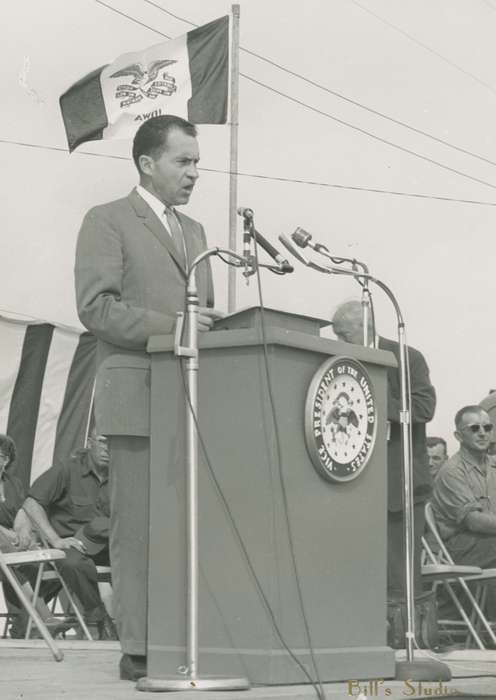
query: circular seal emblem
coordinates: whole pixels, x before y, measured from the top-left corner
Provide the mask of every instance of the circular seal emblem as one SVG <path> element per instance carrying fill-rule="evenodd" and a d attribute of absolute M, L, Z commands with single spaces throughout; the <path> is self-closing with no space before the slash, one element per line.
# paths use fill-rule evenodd
<path fill-rule="evenodd" d="M 306 399 L 305 414 L 305 433 L 307 449 L 314 465 L 321 475 L 334 482 L 344 482 L 352 480 L 359 476 L 364 469 L 372 453 L 376 434 L 377 415 L 374 389 L 368 374 L 362 364 L 352 358 L 344 357 L 336 357 L 327 361 L 318 369 L 311 382 Z"/>

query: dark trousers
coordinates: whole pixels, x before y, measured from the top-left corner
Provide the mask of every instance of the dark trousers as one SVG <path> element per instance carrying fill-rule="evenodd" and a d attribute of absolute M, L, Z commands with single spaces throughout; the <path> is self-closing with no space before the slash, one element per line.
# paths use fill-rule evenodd
<path fill-rule="evenodd" d="M 74 549 L 70 548 L 69 550 L 65 550 L 66 558 L 57 561 L 57 567 L 61 575 L 71 592 L 75 594 L 83 607 L 85 614 L 102 605 L 97 583 L 97 572 L 96 565 L 109 565 L 109 554 L 108 549 L 103 550 L 92 557 L 85 555 Z M 57 583 L 57 593 L 61 585 Z"/>
<path fill-rule="evenodd" d="M 150 460 L 149 439 L 144 437 L 124 436 L 114 436 L 109 437 L 109 448 L 112 456 L 110 474 L 111 519 L 110 546 L 114 609 L 119 639 L 123 653 L 139 655 L 146 655 L 147 625 L 149 511 L 149 466 Z"/>
<path fill-rule="evenodd" d="M 387 524 L 388 547 L 387 552 L 388 574 L 387 580 L 388 594 L 388 599 L 406 600 L 406 563 L 404 541 L 404 511 L 389 511 Z M 413 564 L 414 580 L 414 595 L 422 594 L 423 586 L 421 574 L 421 553 L 422 549 L 421 540 L 425 526 L 425 503 L 415 503 L 414 508 L 414 560 Z"/>
<path fill-rule="evenodd" d="M 15 573 L 16 577 L 21 585 L 28 581 L 34 590 L 38 570 L 38 566 L 27 564 L 22 566 L 16 567 Z M 2 586 L 5 600 L 8 604 L 9 608 L 22 609 L 22 606 L 15 591 L 9 582 L 4 578 L 2 573 L 0 577 L 2 581 Z M 40 592 L 41 597 L 49 599 L 48 593 L 45 589 Z"/>
<path fill-rule="evenodd" d="M 492 535 L 480 533 L 462 532 L 449 539 L 446 543 L 447 548 L 456 564 L 477 566 L 483 568 L 491 568 L 496 567 L 496 535 Z M 496 621 L 496 581 L 487 581 L 487 590 L 486 611 L 488 618 L 492 621 Z"/>

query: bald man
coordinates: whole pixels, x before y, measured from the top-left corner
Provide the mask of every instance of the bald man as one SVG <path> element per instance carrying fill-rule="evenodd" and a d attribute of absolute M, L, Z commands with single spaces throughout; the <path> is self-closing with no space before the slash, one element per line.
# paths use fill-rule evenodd
<path fill-rule="evenodd" d="M 389 367 L 387 371 L 387 418 L 390 424 L 387 455 L 388 510 L 388 600 L 393 601 L 406 599 L 403 522 L 403 461 L 400 418 L 401 400 L 399 362 L 399 344 L 395 341 L 374 335 L 371 319 L 369 318 L 368 336 L 371 345 L 393 353 L 398 363 L 398 368 Z M 421 569 L 420 565 L 421 537 L 424 530 L 424 506 L 431 490 L 431 481 L 426 444 L 426 425 L 433 417 L 436 404 L 435 390 L 430 381 L 428 366 L 422 354 L 410 346 L 408 350 L 411 385 L 411 405 L 413 469 L 413 489 L 415 526 L 414 541 L 415 546 L 414 569 L 415 589 L 419 594 L 422 590 Z M 333 330 L 338 339 L 352 344 L 363 344 L 363 327 L 362 306 L 360 301 L 351 301 L 340 305 L 335 312 L 333 319 Z"/>

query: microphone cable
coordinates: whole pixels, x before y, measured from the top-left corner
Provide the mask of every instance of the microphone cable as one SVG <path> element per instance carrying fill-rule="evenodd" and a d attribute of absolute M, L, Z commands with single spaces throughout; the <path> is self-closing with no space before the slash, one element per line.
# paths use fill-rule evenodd
<path fill-rule="evenodd" d="M 325 694 L 317 665 L 306 611 L 298 568 L 289 509 L 289 504 L 282 462 L 282 454 L 279 427 L 277 419 L 271 375 L 269 366 L 268 347 L 266 335 L 265 314 L 260 271 L 258 264 L 258 246 L 255 238 L 254 252 L 256 265 L 256 275 L 261 314 L 261 327 L 265 373 L 269 400 L 276 442 L 277 466 L 284 508 L 285 521 L 293 571 L 298 595 L 298 600 L 308 644 L 311 661 L 317 681 L 311 681 L 318 698 L 325 700 Z"/>
<path fill-rule="evenodd" d="M 294 546 L 290 526 L 288 532 L 288 537 L 300 604 L 309 643 L 309 649 L 312 662 L 317 678 L 317 683 L 312 677 L 301 661 L 286 641 L 278 624 L 275 615 L 255 569 L 226 497 L 223 491 L 212 464 L 202 432 L 200 428 L 198 418 L 193 408 L 186 380 L 184 365 L 185 357 L 177 357 L 182 381 L 184 394 L 195 425 L 198 437 L 198 441 L 204 456 L 208 471 L 239 545 L 244 559 L 247 565 L 274 631 L 281 644 L 295 664 L 302 672 L 314 689 L 318 700 L 325 700 L 325 694 L 316 664 L 308 624 L 304 607 L 294 551 Z M 284 502 L 284 510 L 286 517 L 286 521 L 289 525 L 287 497 L 282 471 L 280 455 L 280 443 L 271 383 L 269 375 L 269 395 L 277 442 L 278 463 Z M 267 371 L 267 346 L 264 327 L 263 334 L 264 357 Z M 260 274 L 258 266 L 258 257 L 257 244 L 255 243 L 254 250 L 257 267 L 257 277 L 260 284 Z M 263 301 L 261 297 L 261 289 L 259 286 L 259 293 L 262 310 L 263 308 Z M 185 298 L 184 313 L 186 319 L 187 303 Z"/>

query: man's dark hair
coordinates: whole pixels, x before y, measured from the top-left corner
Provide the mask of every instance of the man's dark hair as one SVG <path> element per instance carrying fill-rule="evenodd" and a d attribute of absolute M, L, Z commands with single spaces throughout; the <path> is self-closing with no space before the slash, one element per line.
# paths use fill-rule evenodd
<path fill-rule="evenodd" d="M 5 468 L 8 469 L 16 459 L 17 451 L 15 443 L 13 439 L 9 436 L 4 434 L 0 434 L 0 450 L 9 460 Z"/>
<path fill-rule="evenodd" d="M 197 130 L 195 125 L 175 115 L 165 115 L 150 118 L 143 123 L 139 128 L 134 137 L 132 153 L 134 162 L 140 174 L 139 157 L 142 155 L 148 155 L 155 159 L 159 158 L 167 146 L 167 140 L 170 132 L 177 129 L 192 137 L 197 137 Z"/>
<path fill-rule="evenodd" d="M 441 437 L 434 436 L 430 436 L 426 438 L 426 444 L 427 448 L 434 447 L 439 444 L 443 445 L 445 453 L 447 454 L 447 443 L 445 439 Z"/>
<path fill-rule="evenodd" d="M 468 413 L 472 413 L 479 414 L 485 410 L 477 405 L 468 405 L 463 407 L 456 413 L 454 421 L 457 429 L 460 429 L 463 417 Z"/>

